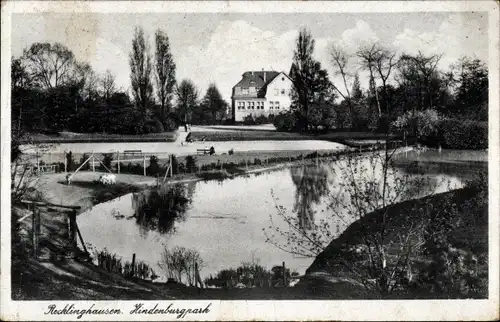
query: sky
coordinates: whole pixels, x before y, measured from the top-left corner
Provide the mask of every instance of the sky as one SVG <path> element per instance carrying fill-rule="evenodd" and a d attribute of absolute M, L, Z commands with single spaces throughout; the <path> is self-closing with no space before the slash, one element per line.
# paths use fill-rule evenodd
<path fill-rule="evenodd" d="M 465 55 L 488 61 L 488 22 L 487 13 L 479 12 L 411 12 L 405 13 L 222 13 L 161 13 L 157 14 L 93 13 L 43 13 L 13 14 L 12 19 L 12 55 L 17 57 L 34 42 L 60 42 L 74 52 L 77 60 L 86 61 L 99 73 L 104 73 L 108 68 L 116 77 L 116 84 L 124 90 L 130 90 L 130 70 L 128 60 L 135 26 L 140 26 L 144 29 L 151 48 L 154 48 L 153 35 L 158 28 L 167 33 L 176 65 L 178 82 L 186 78 L 193 80 L 202 97 L 210 83 L 215 83 L 226 100 L 230 101 L 232 87 L 238 82 L 245 71 L 262 69 L 288 72 L 291 66 L 296 37 L 302 27 L 308 28 L 315 39 L 314 55 L 330 73 L 330 79 L 338 85 L 339 77 L 334 75 L 327 49 L 333 44 L 339 45 L 347 52 L 353 54 L 359 46 L 377 41 L 381 44 L 398 52 L 434 54 L 443 54 L 439 67 L 444 69 Z M 350 61 L 353 74 L 359 68 L 355 58 Z M 361 83 L 364 88 L 366 83 L 361 72 Z"/>

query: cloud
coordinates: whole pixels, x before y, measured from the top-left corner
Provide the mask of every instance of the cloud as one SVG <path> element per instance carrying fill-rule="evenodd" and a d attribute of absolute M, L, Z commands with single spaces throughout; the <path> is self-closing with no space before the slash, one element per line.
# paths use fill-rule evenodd
<path fill-rule="evenodd" d="M 457 61 L 461 56 L 470 55 L 476 56 L 482 60 L 487 61 L 487 49 L 479 45 L 475 42 L 481 37 L 487 37 L 487 31 L 482 28 L 478 20 L 471 19 L 463 14 L 452 14 L 445 18 L 437 30 L 429 32 L 420 33 L 411 29 L 405 29 L 402 34 L 398 34 L 392 44 L 399 52 L 405 52 L 411 54 L 415 54 L 419 51 L 426 55 L 439 54 L 444 54 L 439 65 L 440 68 L 446 68 L 451 64 Z"/>
<path fill-rule="evenodd" d="M 178 67 L 177 76 L 179 81 L 184 78 L 191 78 L 201 91 L 201 96 L 211 82 L 215 82 L 225 99 L 229 101 L 232 87 L 240 80 L 243 73 L 249 70 L 272 70 L 288 72 L 292 61 L 294 41 L 297 35 L 297 31 L 288 31 L 282 34 L 277 34 L 272 31 L 264 30 L 252 25 L 245 21 L 241 20 L 233 22 L 222 21 L 215 30 L 207 44 L 203 46 L 190 46 L 185 53 L 179 54 L 176 58 L 176 63 Z"/>

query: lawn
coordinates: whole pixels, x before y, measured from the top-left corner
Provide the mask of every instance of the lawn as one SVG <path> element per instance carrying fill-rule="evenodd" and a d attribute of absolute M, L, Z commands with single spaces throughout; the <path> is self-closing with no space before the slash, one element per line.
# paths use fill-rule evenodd
<path fill-rule="evenodd" d="M 266 130 L 262 129 L 256 130 L 236 130 L 204 131 L 203 128 L 193 130 L 192 135 L 194 140 L 219 141 L 247 141 L 270 140 L 320 140 L 333 141 L 341 143 L 350 140 L 385 140 L 387 136 L 385 134 L 369 132 L 333 132 L 317 134 L 311 133 L 287 132 L 279 132 L 271 130 Z M 367 143 L 371 143 L 374 141 L 370 141 Z"/>
<path fill-rule="evenodd" d="M 23 144 L 34 143 L 79 143 L 102 142 L 175 142 L 178 136 L 178 132 L 170 132 L 154 133 L 138 135 L 111 134 L 103 133 L 84 133 L 60 132 L 56 135 L 49 135 L 38 133 L 34 133 L 30 134 L 30 142 L 26 141 L 22 141 Z"/>

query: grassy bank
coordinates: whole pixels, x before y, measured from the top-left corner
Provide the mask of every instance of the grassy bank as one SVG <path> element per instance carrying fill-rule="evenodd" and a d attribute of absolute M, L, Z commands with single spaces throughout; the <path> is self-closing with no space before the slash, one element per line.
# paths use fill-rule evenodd
<path fill-rule="evenodd" d="M 25 140 L 21 141 L 21 144 L 37 143 L 81 143 L 104 142 L 175 142 L 178 136 L 178 132 L 170 132 L 154 133 L 138 135 L 125 135 L 117 134 L 95 133 L 84 133 L 62 132 L 57 133 L 59 134 L 49 135 L 38 133 L 33 133 L 29 134 L 30 140 Z"/>
<path fill-rule="evenodd" d="M 368 132 L 334 132 L 317 134 L 311 133 L 285 132 L 281 132 L 265 130 L 229 130 L 227 131 L 193 131 L 192 134 L 194 140 L 219 141 L 241 141 L 278 140 L 326 140 L 331 141 L 350 140 L 378 140 L 385 139 L 386 135 L 384 134 Z"/>
<path fill-rule="evenodd" d="M 428 286 L 419 279 L 420 274 L 433 271 L 436 263 L 435 257 L 425 251 L 419 251 L 410 257 L 413 274 L 416 278 L 418 287 L 397 291 L 388 296 L 394 298 L 463 298 L 467 297 L 478 298 L 483 298 L 487 297 L 488 259 L 488 215 L 487 196 L 484 191 L 480 191 L 475 188 L 469 187 L 416 200 L 410 200 L 387 207 L 389 221 L 386 243 L 388 257 L 395 256 L 398 250 L 395 242 L 398 235 L 407 232 L 411 226 L 423 225 L 423 232 L 429 232 L 432 223 L 441 222 L 449 227 L 447 237 L 450 242 L 448 250 L 465 254 L 471 253 L 477 261 L 474 268 L 478 275 L 479 283 L 485 287 L 468 292 L 458 290 L 443 292 L 429 291 Z M 381 209 L 367 215 L 349 226 L 339 237 L 332 241 L 307 270 L 306 276 L 312 277 L 320 273 L 325 274 L 331 278 L 338 278 L 352 280 L 355 285 L 358 278 L 352 273 L 352 268 L 363 269 L 364 262 L 356 257 L 354 249 L 364 247 L 363 236 L 377 233 L 377 225 L 380 221 L 381 215 L 385 209 Z M 454 275 L 458 279 L 453 287 L 467 282 Z M 428 237 L 424 234 L 418 237 L 426 241 Z M 429 283 L 436 283 L 440 282 L 437 278 Z"/>

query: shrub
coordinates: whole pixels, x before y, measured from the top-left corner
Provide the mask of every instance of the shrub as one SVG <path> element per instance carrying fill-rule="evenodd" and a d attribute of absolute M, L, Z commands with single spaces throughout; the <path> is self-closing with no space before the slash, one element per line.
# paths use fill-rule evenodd
<path fill-rule="evenodd" d="M 157 119 L 156 118 L 146 122 L 143 127 L 142 133 L 146 134 L 151 133 L 159 133 L 164 132 L 164 127 L 161 122 Z"/>
<path fill-rule="evenodd" d="M 66 154 L 67 170 L 69 171 L 76 170 L 76 166 L 75 161 L 73 155 L 71 151 L 70 151 Z"/>
<path fill-rule="evenodd" d="M 175 120 L 171 118 L 167 118 L 163 123 L 163 130 L 166 131 L 171 132 L 169 131 L 174 131 L 178 129 L 178 125 L 176 121 Z"/>
<path fill-rule="evenodd" d="M 439 141 L 443 141 L 443 147 L 457 149 L 486 149 L 488 146 L 488 127 L 487 122 L 469 121 L 465 121 L 454 119 L 443 119 L 440 124 L 440 128 L 442 137 Z"/>
<path fill-rule="evenodd" d="M 243 124 L 246 125 L 252 125 L 256 124 L 254 118 L 251 114 L 248 115 L 243 118 Z"/>
<path fill-rule="evenodd" d="M 113 153 L 104 153 L 103 155 L 103 159 L 102 161 L 105 167 L 109 169 L 113 168 L 112 167 L 113 155 Z"/>
<path fill-rule="evenodd" d="M 85 153 L 84 153 L 81 158 L 80 161 L 79 165 L 81 166 L 90 156 L 89 154 Z M 81 170 L 88 170 L 90 166 L 90 164 L 88 161 L 86 165 L 85 163 L 85 167 L 84 165 Z"/>
<path fill-rule="evenodd" d="M 269 123 L 269 120 L 265 115 L 262 115 L 258 116 L 255 120 L 255 124 L 265 124 Z"/>
<path fill-rule="evenodd" d="M 196 172 L 197 165 L 196 164 L 196 158 L 190 155 L 188 156 L 187 156 L 185 160 L 186 164 L 186 169 L 189 173 L 193 173 Z"/>
<path fill-rule="evenodd" d="M 283 112 L 279 114 L 274 117 L 274 121 L 273 123 L 276 128 L 277 131 L 288 132 L 294 131 L 297 129 L 298 125 L 298 119 L 294 112 L 289 111 L 291 112 Z"/>
<path fill-rule="evenodd" d="M 234 153 L 234 149 L 230 149 L 228 152 L 229 155 L 233 155 Z"/>
<path fill-rule="evenodd" d="M 151 176 L 155 176 L 155 175 L 160 173 L 161 172 L 161 168 L 159 164 L 159 160 L 157 156 L 151 156 L 149 165 L 146 170 L 147 170 L 147 174 Z"/>

